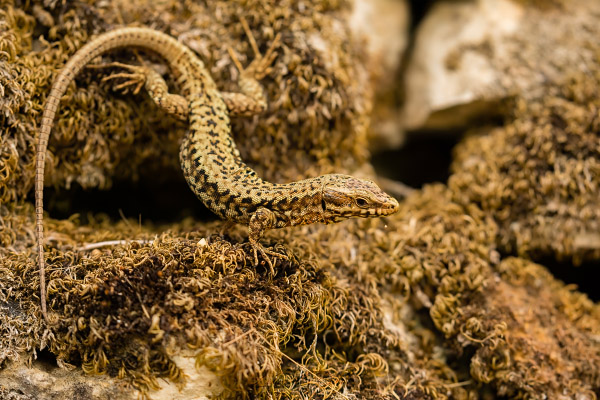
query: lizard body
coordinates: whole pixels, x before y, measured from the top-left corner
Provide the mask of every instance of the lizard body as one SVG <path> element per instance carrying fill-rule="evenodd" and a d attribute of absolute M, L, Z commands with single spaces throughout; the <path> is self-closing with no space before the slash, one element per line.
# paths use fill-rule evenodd
<path fill-rule="evenodd" d="M 398 210 L 398 202 L 380 190 L 375 183 L 345 175 L 331 174 L 284 184 L 275 184 L 263 180 L 243 162 L 230 134 L 230 114 L 252 114 L 266 109 L 266 100 L 256 78 L 273 60 L 273 54 L 263 58 L 259 57 L 246 69 L 241 71 L 239 82 L 242 93 L 221 93 L 203 63 L 190 49 L 172 37 L 158 31 L 147 28 L 120 28 L 100 35 L 80 49 L 67 63 L 57 76 L 46 101 L 36 148 L 35 200 L 37 243 L 42 313 L 47 320 L 43 244 L 43 182 L 46 151 L 51 129 L 60 99 L 77 73 L 93 59 L 113 49 L 128 47 L 142 48 L 159 54 L 168 64 L 181 91 L 181 96 L 168 93 L 166 84 L 160 75 L 149 68 L 120 65 L 143 77 L 146 89 L 157 105 L 178 118 L 189 121 L 189 130 L 180 147 L 180 163 L 189 186 L 207 207 L 222 218 L 249 225 L 249 240 L 253 247 L 256 261 L 256 251 L 272 253 L 262 248 L 258 241 L 264 232 L 269 229 L 320 222 L 333 223 L 352 217 L 372 217 L 388 215 Z M 129 74 L 116 74 L 121 77 Z"/>

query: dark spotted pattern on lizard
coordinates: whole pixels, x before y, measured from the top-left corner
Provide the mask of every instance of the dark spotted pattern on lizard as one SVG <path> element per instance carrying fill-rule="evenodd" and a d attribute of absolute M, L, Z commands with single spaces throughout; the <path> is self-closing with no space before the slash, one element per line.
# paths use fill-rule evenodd
<path fill-rule="evenodd" d="M 181 96 L 168 93 L 166 84 L 159 74 L 147 68 L 114 63 L 132 72 L 114 75 L 138 80 L 138 88 L 144 82 L 147 91 L 159 106 L 180 119 L 189 120 L 189 131 L 180 148 L 180 163 L 189 186 L 207 207 L 222 218 L 249 225 L 249 240 L 253 247 L 256 261 L 258 251 L 270 262 L 266 254 L 275 254 L 259 245 L 259 239 L 266 230 L 304 224 L 337 222 L 352 217 L 374 217 L 388 215 L 398 211 L 398 202 L 380 190 L 375 183 L 345 175 L 331 174 L 284 184 L 275 184 L 263 180 L 243 162 L 230 134 L 229 114 L 253 114 L 266 109 L 266 101 L 258 81 L 276 55 L 271 48 L 265 57 L 259 57 L 246 69 L 240 71 L 239 83 L 242 93 L 221 93 L 200 59 L 188 48 L 170 36 L 148 28 L 123 28 L 100 35 L 82 48 L 71 58 L 56 78 L 44 108 L 37 148 L 35 191 L 36 195 L 36 220 L 42 313 L 47 320 L 43 246 L 43 181 L 46 150 L 50 132 L 60 99 L 77 73 L 93 59 L 113 49 L 127 47 L 138 47 L 156 52 L 166 60 L 181 91 Z"/>

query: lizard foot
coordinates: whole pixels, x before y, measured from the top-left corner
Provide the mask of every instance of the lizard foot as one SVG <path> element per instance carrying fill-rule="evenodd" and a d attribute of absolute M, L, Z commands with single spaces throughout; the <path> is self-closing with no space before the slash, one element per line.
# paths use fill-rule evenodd
<path fill-rule="evenodd" d="M 258 253 L 260 253 L 262 257 L 266 262 L 271 270 L 274 271 L 274 264 L 269 256 L 274 256 L 272 257 L 288 260 L 290 258 L 286 255 L 269 249 L 257 242 L 251 242 L 252 247 L 253 251 L 255 265 L 258 266 L 259 264 L 258 257 Z"/>
<path fill-rule="evenodd" d="M 147 79 L 148 73 L 147 67 L 127 64 L 118 62 L 112 62 L 107 64 L 95 65 L 90 65 L 89 68 L 107 68 L 111 67 L 122 68 L 131 72 L 114 73 L 103 78 L 102 77 L 102 82 L 106 82 L 110 80 L 119 79 L 125 79 L 125 81 L 114 86 L 113 89 L 120 92 L 122 90 L 123 94 L 127 94 L 131 89 L 131 93 L 135 95 L 139 93 L 139 92 L 145 84 Z"/>
<path fill-rule="evenodd" d="M 273 263 L 269 256 L 269 255 L 277 258 L 289 260 L 288 256 L 266 248 L 261 245 L 259 241 L 265 231 L 274 227 L 276 222 L 276 215 L 270 210 L 264 207 L 259 207 L 254 213 L 251 218 L 248 226 L 249 230 L 249 241 L 253 249 L 255 265 L 258 266 L 258 254 L 259 252 L 268 264 L 273 273 Z"/>
<path fill-rule="evenodd" d="M 272 71 L 271 66 L 278 54 L 275 50 L 279 45 L 281 36 L 278 32 L 276 36 L 265 54 L 261 55 L 257 44 L 245 18 L 241 16 L 240 20 L 243 28 L 249 40 L 251 46 L 255 55 L 254 60 L 245 68 L 243 68 L 238 58 L 230 47 L 227 49 L 234 63 L 241 74 L 247 77 L 251 77 L 257 80 L 261 80 Z"/>

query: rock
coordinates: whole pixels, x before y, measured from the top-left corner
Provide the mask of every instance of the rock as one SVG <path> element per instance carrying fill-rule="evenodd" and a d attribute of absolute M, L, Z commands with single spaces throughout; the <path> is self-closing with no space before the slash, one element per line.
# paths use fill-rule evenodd
<path fill-rule="evenodd" d="M 352 13 L 350 17 L 349 26 L 358 40 L 364 40 L 366 44 L 364 61 L 374 83 L 375 101 L 370 129 L 370 148 L 398 147 L 402 142 L 404 138 L 397 101 L 398 85 L 398 75 L 403 55 L 407 47 L 410 18 L 410 11 L 406 0 L 355 0 Z"/>
<path fill-rule="evenodd" d="M 89 400 L 134 400 L 140 397 L 140 393 L 124 380 L 106 375 L 89 375 L 69 364 L 61 363 L 62 368 L 43 360 L 35 360 L 30 367 L 21 360 L 7 363 L 6 367 L 0 370 L 0 400 L 70 400 L 74 399 Z M 188 349 L 178 349 L 172 360 L 185 376 L 185 380 L 178 383 L 166 379 L 158 381 L 159 388 L 152 391 L 151 400 L 203 400 L 211 398 L 223 392 L 223 387 L 216 375 L 203 365 L 196 369 L 194 354 Z"/>
<path fill-rule="evenodd" d="M 213 398 L 223 392 L 223 387 L 219 379 L 214 373 L 204 366 L 196 368 L 195 363 L 195 358 L 192 352 L 188 350 L 177 351 L 179 353 L 171 358 L 178 367 L 182 370 L 186 377 L 184 384 L 177 384 L 170 381 L 160 382 L 161 388 L 152 394 L 152 398 L 156 400 L 162 399 L 167 400 L 205 400 Z"/>
<path fill-rule="evenodd" d="M 90 400 L 109 400 L 118 399 L 122 400 L 137 399 L 137 393 L 122 380 L 115 379 L 105 376 L 92 376 L 84 374 L 81 370 L 70 370 L 53 366 L 41 361 L 34 361 L 30 367 L 20 362 L 12 362 L 0 371 L 0 399 L 7 400 L 71 400 L 75 399 Z"/>
<path fill-rule="evenodd" d="M 564 68 L 577 65 L 582 71 L 595 61 L 600 35 L 597 20 L 600 3 L 587 1 L 520 2 L 504 0 L 478 0 L 470 2 L 445 1 L 436 3 L 429 14 L 418 29 L 414 51 L 410 58 L 405 77 L 406 100 L 402 115 L 406 129 L 445 129 L 462 127 L 474 118 L 496 114 L 498 102 L 514 94 L 525 94 L 536 91 L 542 83 L 562 81 Z"/>

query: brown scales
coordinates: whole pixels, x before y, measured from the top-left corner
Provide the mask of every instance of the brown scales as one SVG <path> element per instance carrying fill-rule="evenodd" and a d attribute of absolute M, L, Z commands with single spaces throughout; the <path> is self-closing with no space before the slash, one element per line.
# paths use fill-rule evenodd
<path fill-rule="evenodd" d="M 111 64 L 125 69 L 130 72 L 115 74 L 103 79 L 128 78 L 119 88 L 135 85 L 135 93 L 143 86 L 157 105 L 177 118 L 189 121 L 190 128 L 180 147 L 180 163 L 189 186 L 208 208 L 223 218 L 249 226 L 249 240 L 253 247 L 256 264 L 259 251 L 270 265 L 268 254 L 282 256 L 260 246 L 259 240 L 266 230 L 318 222 L 333 223 L 352 217 L 376 217 L 392 214 L 398 210 L 398 202 L 386 194 L 373 182 L 344 175 L 332 174 L 285 184 L 275 184 L 264 181 L 242 161 L 230 133 L 229 115 L 250 115 L 265 111 L 267 103 L 258 80 L 264 76 L 277 55 L 274 50 L 278 37 L 264 57 L 260 56 L 253 40 L 250 41 L 258 57 L 244 70 L 230 50 L 232 58 L 240 71 L 239 85 L 242 93 L 230 93 L 220 92 L 201 61 L 191 50 L 166 34 L 147 28 L 122 28 L 100 35 L 82 48 L 68 61 L 55 80 L 45 106 L 38 138 L 35 181 L 37 241 L 42 315 L 47 320 L 45 277 L 43 245 L 43 195 L 45 156 L 50 133 L 60 99 L 76 74 L 94 58 L 116 48 L 135 47 L 153 51 L 163 57 L 176 76 L 182 95 L 170 94 L 163 78 L 150 68 L 115 63 Z M 251 36 L 247 24 L 242 20 L 246 32 Z"/>

